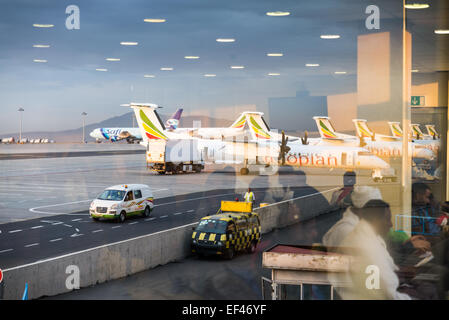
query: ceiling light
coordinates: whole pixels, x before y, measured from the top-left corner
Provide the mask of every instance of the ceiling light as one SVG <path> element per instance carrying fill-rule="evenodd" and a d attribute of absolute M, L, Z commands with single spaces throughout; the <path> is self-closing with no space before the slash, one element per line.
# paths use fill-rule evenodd
<path fill-rule="evenodd" d="M 424 9 L 429 8 L 430 5 L 429 4 L 419 3 L 413 3 L 411 4 L 405 4 L 405 8 L 408 9 Z"/>
<path fill-rule="evenodd" d="M 121 45 L 126 46 L 133 46 L 138 45 L 138 42 L 120 42 Z"/>
<path fill-rule="evenodd" d="M 321 65 L 317 64 L 313 64 L 309 63 L 304 65 L 307 67 L 317 67 Z"/>
<path fill-rule="evenodd" d="M 204 74 L 204 77 L 216 77 L 216 74 Z"/>
<path fill-rule="evenodd" d="M 347 74 L 347 72 L 345 71 L 335 71 L 334 74 Z"/>
<path fill-rule="evenodd" d="M 155 78 L 155 76 L 150 74 L 146 74 L 145 73 L 144 78 Z"/>
<path fill-rule="evenodd" d="M 290 12 L 278 11 L 274 11 L 276 12 L 267 12 L 266 15 L 269 16 L 286 16 L 290 15 Z"/>
<path fill-rule="evenodd" d="M 280 73 L 268 73 L 268 76 L 280 76 Z"/>
<path fill-rule="evenodd" d="M 166 22 L 166 19 L 158 19 L 148 18 L 143 20 L 145 21 L 143 22 L 152 23 L 161 23 Z"/>
<path fill-rule="evenodd" d="M 48 61 L 44 59 L 34 59 L 33 62 L 40 63 L 45 63 Z"/>
<path fill-rule="evenodd" d="M 50 46 L 51 45 L 36 44 L 32 46 L 35 48 L 49 48 Z"/>
<path fill-rule="evenodd" d="M 327 34 L 329 35 L 324 34 L 326 35 L 320 35 L 320 38 L 323 39 L 339 39 L 340 37 L 340 35 L 335 35 Z"/>
<path fill-rule="evenodd" d="M 246 67 L 242 66 L 231 66 L 231 69 L 243 69 Z"/>
<path fill-rule="evenodd" d="M 94 70 L 102 72 L 107 72 L 108 70 L 104 68 L 98 68 Z"/>
<path fill-rule="evenodd" d="M 161 68 L 160 69 L 160 70 L 165 71 L 171 71 L 174 69 L 171 67 L 163 67 Z"/>
<path fill-rule="evenodd" d="M 412 69 L 411 71 L 412 73 L 416 73 L 420 71 L 417 69 Z"/>
<path fill-rule="evenodd" d="M 221 42 L 226 43 L 235 42 L 235 39 L 231 38 L 217 38 L 216 40 L 217 42 Z"/>
<path fill-rule="evenodd" d="M 33 27 L 40 28 L 50 28 L 55 26 L 52 24 L 33 24 Z"/>
<path fill-rule="evenodd" d="M 186 56 L 183 58 L 188 59 L 198 59 L 201 57 L 197 56 Z"/>
<path fill-rule="evenodd" d="M 120 59 L 118 58 L 106 58 L 106 61 L 117 62 L 115 61 L 120 61 Z"/>
<path fill-rule="evenodd" d="M 449 29 L 439 29 L 434 31 L 436 35 L 437 34 L 449 34 Z"/>
<path fill-rule="evenodd" d="M 283 56 L 283 53 L 267 53 L 267 56 L 272 57 L 279 57 Z"/>

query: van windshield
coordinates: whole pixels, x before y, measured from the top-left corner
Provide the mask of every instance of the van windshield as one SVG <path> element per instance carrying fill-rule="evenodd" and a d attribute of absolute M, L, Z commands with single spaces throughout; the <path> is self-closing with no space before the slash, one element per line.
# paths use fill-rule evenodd
<path fill-rule="evenodd" d="M 117 190 L 105 190 L 98 198 L 98 199 L 103 200 L 119 201 L 123 200 L 124 197 L 126 192 L 125 191 Z"/>
<path fill-rule="evenodd" d="M 202 220 L 200 221 L 198 227 L 197 225 L 196 231 L 212 233 L 225 233 L 226 231 L 227 222 L 225 221 L 218 220 L 206 219 L 207 220 Z"/>

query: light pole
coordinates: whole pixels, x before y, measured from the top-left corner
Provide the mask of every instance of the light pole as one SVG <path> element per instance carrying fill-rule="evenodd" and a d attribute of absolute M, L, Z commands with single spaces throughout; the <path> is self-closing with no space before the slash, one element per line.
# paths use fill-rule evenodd
<path fill-rule="evenodd" d="M 83 126 L 83 134 L 82 143 L 86 143 L 85 138 L 85 116 L 87 116 L 87 113 L 86 112 L 82 112 L 81 116 L 82 114 Z"/>
<path fill-rule="evenodd" d="M 19 138 L 19 143 L 21 143 L 22 137 L 22 113 L 24 110 L 21 106 L 18 110 L 20 117 L 20 123 Z"/>

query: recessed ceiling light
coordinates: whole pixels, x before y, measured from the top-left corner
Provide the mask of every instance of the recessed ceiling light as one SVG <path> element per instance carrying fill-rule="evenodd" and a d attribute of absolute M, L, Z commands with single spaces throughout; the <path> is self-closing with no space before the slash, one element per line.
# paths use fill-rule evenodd
<path fill-rule="evenodd" d="M 106 58 L 107 61 L 116 62 L 116 61 L 120 61 L 120 59 L 118 58 Z"/>
<path fill-rule="evenodd" d="M 411 71 L 412 73 L 416 73 L 420 71 L 417 69 L 412 69 Z"/>
<path fill-rule="evenodd" d="M 268 73 L 268 76 L 280 76 L 280 73 Z"/>
<path fill-rule="evenodd" d="M 266 12 L 266 15 L 269 16 L 286 16 L 290 15 L 290 12 L 282 11 L 277 11 L 273 12 Z"/>
<path fill-rule="evenodd" d="M 52 24 L 33 24 L 33 27 L 40 28 L 50 28 L 55 26 Z"/>
<path fill-rule="evenodd" d="M 51 46 L 49 45 L 40 44 L 36 44 L 32 46 L 35 48 L 48 48 Z"/>
<path fill-rule="evenodd" d="M 48 61 L 44 59 L 34 59 L 33 62 L 40 63 L 45 63 Z"/>
<path fill-rule="evenodd" d="M 204 77 L 216 77 L 216 74 L 204 74 Z"/>
<path fill-rule="evenodd" d="M 335 71 L 334 74 L 347 74 L 347 72 L 345 71 Z"/>
<path fill-rule="evenodd" d="M 102 72 L 107 72 L 108 70 L 104 68 L 98 68 L 94 70 Z"/>
<path fill-rule="evenodd" d="M 309 63 L 304 65 L 307 67 L 316 67 L 321 66 L 319 64 L 315 64 Z"/>
<path fill-rule="evenodd" d="M 221 42 L 226 43 L 235 42 L 235 39 L 233 38 L 217 38 L 216 40 L 217 42 Z"/>
<path fill-rule="evenodd" d="M 143 20 L 145 21 L 143 22 L 152 23 L 161 23 L 166 22 L 166 19 L 160 19 L 148 18 Z"/>
<path fill-rule="evenodd" d="M 242 66 L 231 66 L 231 69 L 243 69 L 246 67 Z"/>
<path fill-rule="evenodd" d="M 340 35 L 336 35 L 326 34 L 324 35 L 320 35 L 320 38 L 323 39 L 339 39 L 340 37 Z"/>
<path fill-rule="evenodd" d="M 408 9 L 424 9 L 429 8 L 430 5 L 429 4 L 419 3 L 413 3 L 411 4 L 405 4 L 405 8 Z"/>
<path fill-rule="evenodd" d="M 449 29 L 439 29 L 434 31 L 436 35 L 437 34 L 449 34 Z"/>
<path fill-rule="evenodd" d="M 147 78 L 155 78 L 155 76 L 150 74 L 145 74 L 144 77 Z"/>
<path fill-rule="evenodd" d="M 163 67 L 159 69 L 162 71 L 171 71 L 174 69 L 171 67 Z"/>
<path fill-rule="evenodd" d="M 120 42 L 121 45 L 126 46 L 133 46 L 138 45 L 138 42 Z"/>
<path fill-rule="evenodd" d="M 188 59 L 198 59 L 201 57 L 197 56 L 186 56 L 183 58 Z"/>
<path fill-rule="evenodd" d="M 279 57 L 283 56 L 283 53 L 267 53 L 267 56 L 272 57 Z"/>

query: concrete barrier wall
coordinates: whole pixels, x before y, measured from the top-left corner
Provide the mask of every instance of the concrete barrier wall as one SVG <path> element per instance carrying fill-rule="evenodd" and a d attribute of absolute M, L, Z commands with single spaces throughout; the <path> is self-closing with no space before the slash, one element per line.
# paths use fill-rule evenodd
<path fill-rule="evenodd" d="M 191 254 L 190 249 L 190 241 L 193 228 L 197 223 L 187 225 L 94 248 L 62 256 L 4 270 L 3 290 L 3 299 L 22 299 L 25 283 L 28 283 L 28 295 L 29 299 L 55 295 L 71 291 L 66 288 L 66 281 L 69 276 L 66 272 L 66 268 L 71 265 L 79 266 L 80 275 L 80 287 L 85 287 L 111 280 L 120 278 L 164 264 L 182 259 Z M 335 189 L 326 192 L 313 194 L 293 200 L 288 200 L 261 208 L 256 209 L 260 216 L 263 234 L 275 229 L 309 219 L 329 210 L 323 199 L 328 200 Z"/>

